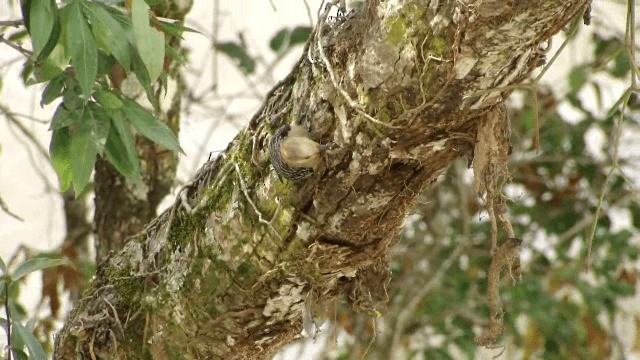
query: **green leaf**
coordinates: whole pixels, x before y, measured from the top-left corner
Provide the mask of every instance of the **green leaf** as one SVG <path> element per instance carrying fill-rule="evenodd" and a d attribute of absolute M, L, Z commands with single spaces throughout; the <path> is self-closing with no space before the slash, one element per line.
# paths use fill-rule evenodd
<path fill-rule="evenodd" d="M 63 95 L 63 102 L 68 110 L 80 110 L 84 108 L 84 102 L 81 96 L 81 91 L 80 87 L 75 79 L 69 77 L 66 81 L 67 89 Z"/>
<path fill-rule="evenodd" d="M 39 340 L 29 331 L 18 322 L 12 322 L 12 328 L 14 331 L 21 339 L 26 345 L 31 359 L 43 360 L 47 360 L 47 355 L 44 350 Z"/>
<path fill-rule="evenodd" d="M 131 18 L 127 15 L 128 13 L 124 8 L 120 8 L 116 6 L 122 4 L 122 0 L 113 0 L 110 4 L 109 0 L 105 1 L 96 1 L 104 5 L 105 5 L 105 9 L 109 12 L 112 17 L 118 21 L 123 28 L 127 31 L 128 37 L 129 42 L 133 43 L 134 41 L 132 29 Z"/>
<path fill-rule="evenodd" d="M 624 51 L 620 51 L 614 58 L 614 66 L 611 70 L 611 74 L 615 77 L 620 78 L 624 78 L 629 72 L 631 68 L 628 53 Z"/>
<path fill-rule="evenodd" d="M 53 33 L 54 28 L 54 24 L 57 19 L 57 8 L 54 0 L 40 0 L 34 1 L 25 2 L 26 10 L 29 15 L 28 29 L 32 40 L 34 55 L 39 55 L 44 49 Z"/>
<path fill-rule="evenodd" d="M 275 52 L 280 52 L 282 49 L 285 42 L 289 36 L 290 35 L 290 31 L 288 28 L 284 28 L 280 30 L 271 38 L 269 45 L 271 49 Z"/>
<path fill-rule="evenodd" d="M 117 95 L 111 91 L 105 90 L 98 90 L 94 95 L 99 104 L 104 108 L 109 110 L 118 109 L 122 107 L 123 103 Z"/>
<path fill-rule="evenodd" d="M 72 179 L 71 162 L 71 153 L 70 149 L 71 139 L 69 128 L 68 127 L 54 128 L 50 148 L 50 153 L 52 165 L 59 179 L 61 192 L 65 191 L 70 187 Z"/>
<path fill-rule="evenodd" d="M 141 180 L 137 155 L 135 151 L 135 142 L 127 124 L 125 124 L 123 113 L 119 112 L 112 112 L 112 125 L 106 145 L 105 150 L 105 154 L 110 163 L 124 176 L 136 182 L 140 182 Z"/>
<path fill-rule="evenodd" d="M 34 69 L 33 76 L 34 74 L 34 78 L 30 78 L 27 82 L 28 85 L 49 81 L 63 74 L 63 70 L 50 56 L 40 61 Z"/>
<path fill-rule="evenodd" d="M 70 110 L 66 108 L 64 103 L 61 103 L 56 110 L 53 117 L 51 125 L 49 130 L 58 130 L 65 127 L 69 126 L 75 123 L 79 123 L 80 119 L 80 113 L 75 110 Z"/>
<path fill-rule="evenodd" d="M 132 56 L 132 69 L 137 78 L 139 82 L 142 86 L 145 91 L 147 98 L 152 105 L 156 111 L 159 111 L 160 105 L 158 99 L 155 94 L 153 87 L 151 86 L 151 82 L 147 71 L 139 55 L 134 53 Z"/>
<path fill-rule="evenodd" d="M 8 40 L 12 42 L 22 42 L 23 40 L 27 40 L 28 36 L 28 31 L 24 29 L 23 30 L 19 30 L 9 35 L 8 34 L 7 40 Z"/>
<path fill-rule="evenodd" d="M 166 46 L 165 51 L 166 51 L 168 56 L 174 61 L 183 66 L 188 63 L 187 59 L 185 55 L 179 52 L 174 48 L 170 46 Z M 166 82 L 162 84 L 166 86 Z"/>
<path fill-rule="evenodd" d="M 0 258 L 0 269 L 5 275 L 6 273 L 6 265 L 3 259 L 2 258 L 1 256 Z"/>
<path fill-rule="evenodd" d="M 300 44 L 303 44 L 307 42 L 311 34 L 312 28 L 308 26 L 296 26 L 292 31 L 290 37 L 289 47 Z"/>
<path fill-rule="evenodd" d="M 584 68 L 579 66 L 572 69 L 569 74 L 569 84 L 571 92 L 575 94 L 579 91 L 586 82 L 587 78 L 587 75 Z"/>
<path fill-rule="evenodd" d="M 79 0 L 74 0 L 68 6 L 67 40 L 69 49 L 71 53 L 71 61 L 79 83 L 86 100 L 91 93 L 93 85 L 97 74 L 98 61 L 97 56 L 97 47 L 89 26 L 82 12 L 79 4 Z"/>
<path fill-rule="evenodd" d="M 131 66 L 130 49 L 128 38 L 128 33 L 118 20 L 100 4 L 92 2 L 82 2 L 83 8 L 85 14 L 91 23 L 91 28 L 98 47 L 106 53 L 113 55 L 126 71 L 128 72 Z"/>
<path fill-rule="evenodd" d="M 70 151 L 72 179 L 74 190 L 76 194 L 80 194 L 85 188 L 90 181 L 91 174 L 93 170 L 98 151 L 93 134 L 91 121 L 84 121 L 78 128 L 71 137 Z"/>
<path fill-rule="evenodd" d="M 12 281 L 16 281 L 28 274 L 36 271 L 52 267 L 64 265 L 71 265 L 71 262 L 65 258 L 57 259 L 51 258 L 40 257 L 27 260 L 20 264 L 12 274 Z"/>
<path fill-rule="evenodd" d="M 61 35 L 62 31 L 62 27 L 60 21 L 60 15 L 55 0 L 49 0 L 51 4 L 51 8 L 53 9 L 53 21 L 54 19 L 53 28 L 51 34 L 47 43 L 37 57 L 37 60 L 40 61 L 48 59 L 48 57 L 54 50 L 57 46 L 59 42 Z"/>
<path fill-rule="evenodd" d="M 11 338 L 12 342 L 12 347 L 14 350 L 14 354 L 18 351 L 22 352 L 22 355 L 17 355 L 16 358 L 21 358 L 19 357 L 25 356 L 22 358 L 29 359 L 26 355 L 23 350 L 26 344 L 23 338 L 15 331 L 13 331 L 13 326 L 12 328 L 12 334 Z M 13 312 L 11 312 L 12 317 L 11 319 L 13 323 L 19 323 L 19 321 L 16 321 L 15 316 Z M 12 326 L 11 323 L 10 326 Z"/>
<path fill-rule="evenodd" d="M 11 320 L 22 321 L 26 316 L 26 310 L 22 304 L 17 301 L 20 291 L 19 284 L 14 282 L 9 288 L 9 293 L 10 298 L 9 305 L 9 311 L 11 315 Z"/>
<path fill-rule="evenodd" d="M 112 129 L 115 130 L 122 141 L 125 149 L 131 159 L 135 159 L 136 167 L 138 162 L 135 138 L 131 130 L 131 125 L 127 123 L 126 116 L 123 111 L 116 111 L 111 113 Z"/>
<path fill-rule="evenodd" d="M 172 151 L 179 152 L 181 151 L 178 140 L 173 132 L 163 123 L 158 120 L 152 115 L 138 104 L 130 99 L 123 99 L 123 109 L 129 122 L 144 136 Z"/>
<path fill-rule="evenodd" d="M 248 55 L 244 48 L 237 44 L 232 42 L 225 42 L 221 43 L 218 43 L 214 46 L 217 50 L 231 58 L 242 71 L 246 74 L 251 74 L 255 72 L 255 60 Z"/>
<path fill-rule="evenodd" d="M 131 13 L 134 33 L 138 52 L 148 72 L 151 83 L 155 82 L 163 70 L 165 47 L 164 34 L 156 29 L 150 26 L 149 19 L 149 6 L 142 0 L 132 0 L 132 6 Z"/>
<path fill-rule="evenodd" d="M 27 29 L 29 29 L 31 24 L 30 17 L 31 0 L 24 0 L 20 2 L 21 6 L 21 11 L 24 23 Z"/>
<path fill-rule="evenodd" d="M 152 18 L 152 23 L 156 26 L 161 28 L 164 33 L 170 36 L 178 38 L 183 39 L 182 35 L 183 31 L 197 33 L 203 35 L 199 31 L 185 26 L 181 21 L 167 22 L 169 21 L 162 21 L 156 18 Z"/>
<path fill-rule="evenodd" d="M 91 121 L 92 131 L 92 138 L 96 147 L 97 152 L 101 155 L 104 151 L 111 124 L 110 118 L 103 109 L 94 102 L 89 102 L 85 112 L 87 118 Z"/>
<path fill-rule="evenodd" d="M 284 28 L 277 32 L 272 38 L 270 42 L 270 48 L 275 52 L 280 52 L 290 48 L 296 45 L 306 43 L 310 35 L 312 29 L 307 26 L 299 26 L 291 30 L 287 28 Z"/>
<path fill-rule="evenodd" d="M 620 106 L 624 103 L 626 103 L 631 95 L 631 90 L 628 88 L 620 97 L 616 102 L 609 110 L 605 117 L 605 118 L 609 118 L 613 116 L 618 111 Z"/>
<path fill-rule="evenodd" d="M 25 327 L 28 331 L 32 331 L 34 330 L 37 323 L 37 319 L 35 318 L 30 318 L 25 325 Z"/>
<path fill-rule="evenodd" d="M 63 90 L 65 83 L 65 76 L 59 76 L 54 78 L 53 78 L 45 88 L 43 92 L 41 101 L 40 106 L 48 105 L 63 94 Z"/>
<path fill-rule="evenodd" d="M 29 360 L 29 356 L 22 350 L 18 350 L 14 349 L 14 353 L 15 357 L 16 360 Z"/>

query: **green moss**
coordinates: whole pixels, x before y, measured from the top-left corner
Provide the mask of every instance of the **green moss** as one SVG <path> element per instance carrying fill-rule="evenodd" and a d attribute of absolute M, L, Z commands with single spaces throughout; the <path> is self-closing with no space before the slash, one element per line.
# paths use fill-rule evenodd
<path fill-rule="evenodd" d="M 441 37 L 436 36 L 431 39 L 429 49 L 432 55 L 439 57 L 444 57 L 444 53 L 445 54 L 448 47 L 445 39 Z"/>
<path fill-rule="evenodd" d="M 288 208 L 281 208 L 279 211 L 277 219 L 277 223 L 279 227 L 282 227 L 287 228 L 291 225 L 292 217 L 292 210 L 294 209 L 286 207 Z"/>
<path fill-rule="evenodd" d="M 305 245 L 303 240 L 296 236 L 291 242 L 287 248 L 287 249 L 283 251 L 281 258 L 283 260 L 294 260 L 299 259 L 303 257 L 302 255 L 306 253 L 307 249 L 306 245 Z"/>
<path fill-rule="evenodd" d="M 141 351 L 138 349 L 133 349 L 129 351 L 126 357 L 127 358 L 133 360 L 153 360 L 153 357 L 150 352 L 149 348 L 146 345 Z"/>
<path fill-rule="evenodd" d="M 391 117 L 387 108 L 386 107 L 382 107 L 384 108 L 379 109 L 377 115 L 377 119 L 382 122 L 387 123 L 388 123 L 391 121 Z"/>
<path fill-rule="evenodd" d="M 239 265 L 234 276 L 235 282 L 239 284 L 243 287 L 249 287 L 255 284 L 257 278 L 259 277 L 260 273 L 259 269 L 250 262 L 246 261 Z"/>
<path fill-rule="evenodd" d="M 241 132 L 234 140 L 236 147 L 235 151 L 231 155 L 232 166 L 233 166 L 232 172 L 235 172 L 235 166 L 236 164 L 245 184 L 253 183 L 257 175 L 253 167 L 252 158 L 253 151 L 252 147 L 252 143 L 248 137 L 248 132 Z M 238 175 L 236 171 L 236 176 Z"/>
<path fill-rule="evenodd" d="M 407 28 L 403 18 L 399 16 L 393 16 L 388 19 L 386 28 L 387 32 L 387 39 L 390 44 L 397 46 L 404 40 Z"/>
<path fill-rule="evenodd" d="M 419 38 L 423 38 L 426 33 L 430 28 L 427 23 L 423 20 L 425 15 L 426 10 L 423 6 L 413 3 L 415 4 L 409 4 L 403 7 L 399 15 L 389 17 L 386 24 L 387 41 L 390 43 L 397 46 L 407 39 L 417 35 Z"/>
<path fill-rule="evenodd" d="M 257 246 L 255 250 L 256 254 L 261 258 L 271 258 L 276 257 L 279 251 L 280 243 L 276 241 L 270 241 L 260 241 Z"/>
<path fill-rule="evenodd" d="M 371 96 L 369 92 L 363 90 L 362 88 L 358 87 L 357 92 L 358 90 L 358 102 L 365 108 L 367 108 L 371 102 Z"/>
<path fill-rule="evenodd" d="M 274 192 L 274 195 L 279 197 L 281 199 L 287 199 L 289 198 L 291 193 L 291 189 L 289 181 L 285 179 L 282 179 L 282 181 L 277 181 L 273 183 L 272 188 Z"/>

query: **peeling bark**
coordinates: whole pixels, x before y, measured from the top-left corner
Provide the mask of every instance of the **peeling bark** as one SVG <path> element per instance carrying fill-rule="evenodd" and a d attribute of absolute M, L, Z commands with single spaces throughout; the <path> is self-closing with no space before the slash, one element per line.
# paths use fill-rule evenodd
<path fill-rule="evenodd" d="M 539 47 L 585 7 L 586 0 L 522 2 L 508 1 L 416 1 L 369 1 L 364 9 L 317 27 L 303 56 L 289 75 L 269 93 L 264 105 L 219 158 L 205 164 L 191 183 L 182 189 L 174 205 L 127 242 L 122 251 L 109 257 L 100 267 L 87 296 L 78 303 L 57 339 L 56 354 L 58 359 L 85 358 L 234 358 L 243 359 L 266 358 L 297 336 L 317 306 L 345 293 L 354 308 L 373 313 L 384 306 L 389 278 L 387 249 L 396 242 L 404 221 L 420 192 L 433 184 L 455 157 L 473 157 L 477 128 L 510 92 L 502 87 L 523 81 L 540 62 Z M 281 181 L 270 168 L 266 146 L 269 136 L 284 123 L 302 123 L 320 143 L 335 143 L 335 148 L 312 178 L 299 182 Z"/>

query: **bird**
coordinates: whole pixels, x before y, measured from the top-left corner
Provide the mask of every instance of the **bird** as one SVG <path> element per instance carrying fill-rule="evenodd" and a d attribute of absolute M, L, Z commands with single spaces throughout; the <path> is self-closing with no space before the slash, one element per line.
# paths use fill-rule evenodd
<path fill-rule="evenodd" d="M 312 140 L 308 132 L 301 125 L 284 125 L 276 130 L 270 140 L 269 149 L 269 155 L 271 163 L 279 176 L 292 180 L 299 180 L 311 176 L 318 167 L 321 161 L 322 155 L 329 147 Z"/>

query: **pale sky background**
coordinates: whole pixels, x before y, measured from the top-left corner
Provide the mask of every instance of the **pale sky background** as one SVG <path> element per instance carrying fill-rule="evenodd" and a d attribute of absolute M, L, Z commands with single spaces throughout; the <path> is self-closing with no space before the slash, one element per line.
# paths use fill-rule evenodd
<path fill-rule="evenodd" d="M 56 193 L 57 179 L 47 159 L 42 157 L 16 128 L 0 116 L 0 195 L 11 210 L 26 221 L 20 222 L 0 211 L 0 256 L 6 261 L 21 243 L 42 250 L 54 249 L 60 244 L 64 235 L 62 203 Z M 286 75 L 303 50 L 300 46 L 276 65 L 269 86 L 261 85 L 248 97 L 233 97 L 224 102 L 219 101 L 211 102 L 212 109 L 193 108 L 191 112 L 182 114 L 180 142 L 186 153 L 180 160 L 178 182 L 185 183 L 206 159 L 211 151 L 222 150 L 261 104 L 263 95 L 273 84 Z M 271 38 L 280 28 L 315 24 L 316 13 L 321 1 L 308 1 L 310 13 L 303 1 L 279 0 L 246 0 L 242 1 L 219 1 L 220 15 L 218 21 L 219 41 L 236 41 L 238 32 L 242 32 L 253 54 L 263 54 L 268 64 L 276 55 L 267 47 Z M 214 0 L 195 0 L 194 6 L 185 24 L 200 31 L 205 35 L 185 33 L 186 47 L 191 48 L 190 63 L 185 72 L 187 81 L 196 94 L 211 86 L 213 79 L 217 76 L 219 94 L 235 94 L 254 87 L 225 56 L 218 56 L 217 75 L 213 74 L 212 54 L 209 36 L 212 32 Z M 0 43 L 0 104 L 20 115 L 20 119 L 39 140 L 46 152 L 50 139 L 48 123 L 58 103 L 41 108 L 39 103 L 42 86 L 25 89 L 19 76 L 24 56 Z M 591 27 L 579 30 L 582 40 L 571 43 L 544 78 L 560 95 L 568 89 L 564 72 L 573 64 L 585 62 L 592 52 L 586 45 Z M 596 1 L 592 13 L 593 21 L 601 21 L 616 29 L 624 27 L 624 7 L 612 2 Z M 39 276 L 30 276 L 28 287 L 23 287 L 23 300 L 32 308 L 40 295 Z M 624 85 L 603 78 L 603 87 L 611 91 L 603 92 L 605 109 L 616 101 Z M 608 136 L 594 129 L 589 138 L 593 153 L 601 153 L 608 141 Z M 19 19 L 19 12 L 9 6 L 9 0 L 0 1 L 0 20 Z M 565 102 L 559 107 L 566 113 L 576 114 L 574 121 L 580 121 L 580 115 Z M 554 37 L 548 60 L 564 39 L 562 35 Z M 639 143 L 637 134 L 628 134 L 626 141 Z M 296 358 L 298 349 L 292 349 L 288 358 Z M 170 196 L 164 204 L 174 201 Z M 228 120 L 229 116 L 235 119 L 233 123 Z"/>

